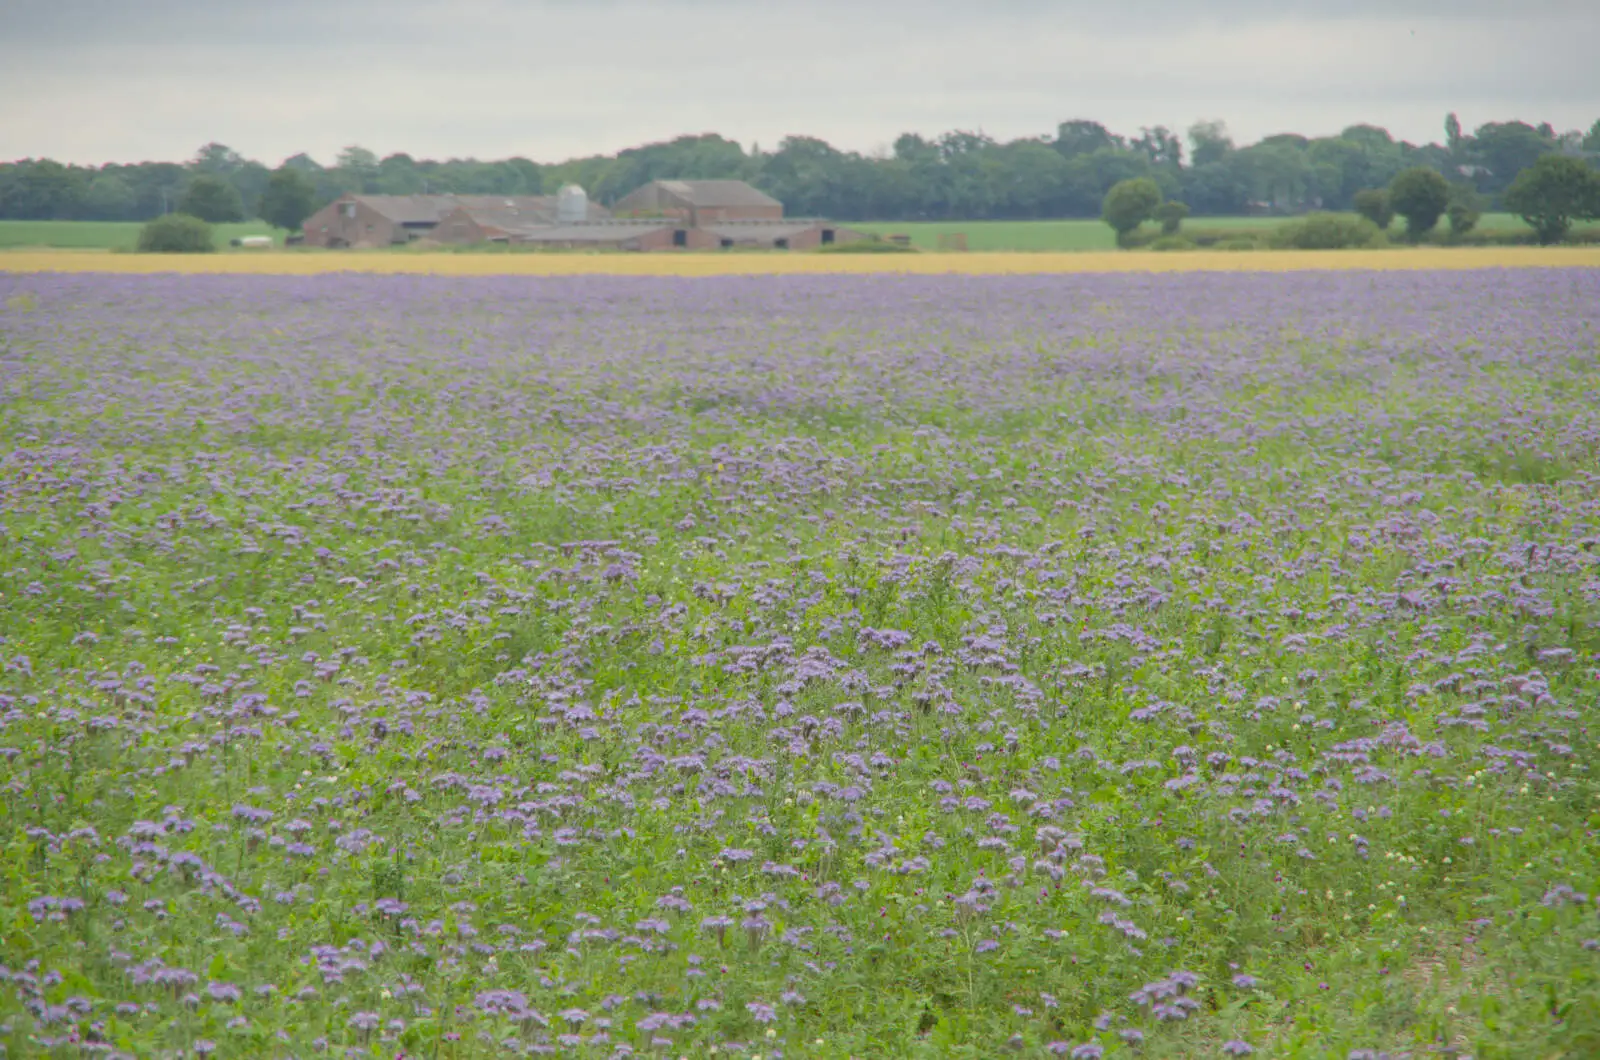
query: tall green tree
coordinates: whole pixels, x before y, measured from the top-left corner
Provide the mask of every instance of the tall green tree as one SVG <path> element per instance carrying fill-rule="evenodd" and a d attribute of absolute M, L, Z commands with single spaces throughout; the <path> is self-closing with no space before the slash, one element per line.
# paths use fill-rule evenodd
<path fill-rule="evenodd" d="M 1183 140 L 1163 126 L 1141 128 L 1141 135 L 1130 145 L 1132 149 L 1145 156 L 1152 165 L 1176 170 L 1181 167 L 1183 158 Z"/>
<path fill-rule="evenodd" d="M 246 161 L 240 154 L 224 144 L 211 142 L 198 149 L 188 166 L 192 173 L 225 178 L 245 165 Z"/>
<path fill-rule="evenodd" d="M 404 153 L 395 153 L 383 158 L 378 164 L 377 188 L 379 194 L 404 195 L 424 193 L 428 190 L 426 175 L 411 155 Z"/>
<path fill-rule="evenodd" d="M 1525 122 L 1514 121 L 1499 123 L 1487 123 L 1475 130 L 1471 147 L 1472 162 L 1480 168 L 1479 189 L 1491 194 L 1497 194 L 1509 187 L 1518 174 L 1535 163 L 1538 158 L 1555 150 L 1555 137 Z"/>
<path fill-rule="evenodd" d="M 202 175 L 194 178 L 189 182 L 177 204 L 176 212 L 189 215 L 210 223 L 238 222 L 244 219 L 244 207 L 238 190 L 221 177 Z"/>
<path fill-rule="evenodd" d="M 1539 241 L 1546 244 L 1559 242 L 1566 234 L 1575 220 L 1600 218 L 1600 172 L 1581 159 L 1557 155 L 1545 155 L 1519 174 L 1503 196 L 1505 206 L 1532 227 Z"/>
<path fill-rule="evenodd" d="M 1111 133 L 1101 123 L 1082 119 L 1075 119 L 1058 124 L 1057 135 L 1054 146 L 1065 157 L 1070 158 L 1103 150 L 1124 148 L 1126 144 L 1122 138 Z"/>
<path fill-rule="evenodd" d="M 1195 166 L 1186 173 L 1184 183 L 1184 197 L 1196 213 L 1218 216 L 1236 215 L 1243 212 L 1250 197 L 1250 187 L 1237 171 L 1239 167 L 1231 156 L 1224 160 Z"/>
<path fill-rule="evenodd" d="M 348 190 L 357 193 L 374 194 L 378 192 L 379 165 L 377 156 L 369 149 L 356 145 L 349 145 L 339 152 L 336 161 L 336 167 L 347 184 Z"/>
<path fill-rule="evenodd" d="M 1224 121 L 1198 121 L 1189 127 L 1188 134 L 1191 147 L 1190 155 L 1193 166 L 1198 167 L 1220 162 L 1235 148 Z"/>
<path fill-rule="evenodd" d="M 48 159 L 24 160 L 0 175 L 0 216 L 29 220 L 52 219 L 70 219 L 79 216 L 88 182 L 82 171 Z"/>
<path fill-rule="evenodd" d="M 138 202 L 134 191 L 126 179 L 112 172 L 103 172 L 90 180 L 83 197 L 83 210 L 86 217 L 93 220 L 119 221 L 132 219 L 136 213 Z"/>
<path fill-rule="evenodd" d="M 276 227 L 291 231 L 298 230 L 316 208 L 316 189 L 313 180 L 302 172 L 286 165 L 271 173 L 262 196 L 258 212 L 261 219 Z"/>
<path fill-rule="evenodd" d="M 1449 184 L 1437 170 L 1419 166 L 1407 169 L 1396 175 L 1389 185 L 1389 201 L 1395 213 L 1404 218 L 1408 237 L 1418 241 L 1434 228 L 1448 207 L 1450 196 Z"/>
<path fill-rule="evenodd" d="M 1338 137 L 1329 137 L 1312 140 L 1307 150 L 1307 157 L 1315 169 L 1317 192 L 1324 209 L 1343 209 L 1351 205 L 1353 198 L 1366 184 L 1368 179 L 1369 157 L 1366 147 L 1359 142 Z"/>
<path fill-rule="evenodd" d="M 247 160 L 244 164 L 228 176 L 228 182 L 239 192 L 246 217 L 255 215 L 261 198 L 264 192 L 272 171 L 257 161 Z"/>
<path fill-rule="evenodd" d="M 1306 153 L 1288 141 L 1265 141 L 1236 152 L 1231 161 L 1247 185 L 1254 200 L 1266 204 L 1278 212 L 1297 212 L 1305 209 L 1314 193 L 1315 173 Z"/>

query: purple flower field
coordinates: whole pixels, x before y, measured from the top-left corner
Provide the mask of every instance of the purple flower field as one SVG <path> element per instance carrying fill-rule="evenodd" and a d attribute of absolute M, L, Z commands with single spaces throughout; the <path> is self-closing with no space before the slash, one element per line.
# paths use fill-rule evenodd
<path fill-rule="evenodd" d="M 971 277 L 575 278 L 0 276 L 0 765 L 5 831 L 0 894 L 0 1056 L 305 1057 L 675 1056 L 788 1057 L 1589 1057 L 1600 1055 L 1600 729 L 1600 270 Z"/>

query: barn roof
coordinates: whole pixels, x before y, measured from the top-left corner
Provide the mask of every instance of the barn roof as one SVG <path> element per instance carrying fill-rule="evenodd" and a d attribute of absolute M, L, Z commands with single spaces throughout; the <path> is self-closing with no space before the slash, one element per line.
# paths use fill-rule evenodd
<path fill-rule="evenodd" d="M 460 195 L 449 194 L 420 195 L 355 195 L 351 197 L 393 221 L 402 224 L 436 224 L 446 214 L 458 208 L 465 208 L 474 213 L 482 212 L 521 215 L 525 223 L 530 217 L 541 214 L 547 218 L 554 216 L 555 198 L 548 196 Z"/>
<path fill-rule="evenodd" d="M 705 180 L 665 180 L 654 182 L 664 189 L 685 199 L 696 207 L 753 207 L 780 206 L 779 201 L 741 180 L 721 179 Z"/>
<path fill-rule="evenodd" d="M 453 197 L 426 195 L 354 195 L 349 197 L 397 223 L 437 223 L 441 216 L 455 205 Z"/>

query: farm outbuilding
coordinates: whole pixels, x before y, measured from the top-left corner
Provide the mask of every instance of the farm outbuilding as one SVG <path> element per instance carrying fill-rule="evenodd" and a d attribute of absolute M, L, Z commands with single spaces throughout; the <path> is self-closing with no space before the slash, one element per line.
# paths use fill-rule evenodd
<path fill-rule="evenodd" d="M 714 249 L 718 244 L 716 238 L 706 230 L 678 225 L 669 220 L 644 220 L 612 219 L 575 224 L 526 228 L 511 235 L 509 241 L 518 244 L 558 249 L 610 249 L 632 251 L 655 251 L 675 249 Z"/>
<path fill-rule="evenodd" d="M 867 238 L 865 234 L 819 219 L 794 218 L 780 221 L 730 221 L 705 225 L 704 230 L 716 238 L 714 245 L 726 249 L 738 247 L 758 247 L 772 249 L 808 250 L 823 246 L 853 242 Z"/>
<path fill-rule="evenodd" d="M 406 243 L 427 234 L 438 224 L 442 210 L 441 197 L 420 195 L 408 196 L 381 196 L 345 195 L 329 204 L 306 219 L 303 225 L 304 243 L 310 246 L 337 247 L 375 247 Z"/>
<path fill-rule="evenodd" d="M 437 242 L 454 243 L 513 242 L 519 232 L 564 223 L 585 223 L 604 220 L 610 215 L 603 207 L 589 202 L 575 203 L 569 198 L 567 209 L 581 209 L 582 217 L 564 221 L 560 216 L 561 204 L 557 197 L 461 197 L 459 205 L 445 213 L 428 236 Z"/>
<path fill-rule="evenodd" d="M 450 244 L 501 243 L 567 248 L 610 248 L 634 251 L 728 249 L 743 247 L 802 250 L 863 239 L 865 234 L 816 218 L 783 218 L 783 204 L 741 180 L 655 180 L 619 200 L 611 212 L 590 200 L 580 187 L 568 184 L 555 196 L 422 195 L 401 196 L 348 194 L 323 207 L 304 222 L 304 244 L 333 248 L 387 247 L 423 239 Z"/>
<path fill-rule="evenodd" d="M 329 247 L 379 247 L 407 243 L 424 237 L 454 244 L 503 240 L 511 228 L 555 224 L 559 210 L 556 196 L 415 195 L 404 196 L 348 194 L 332 202 L 306 220 L 303 228 L 306 245 Z M 590 219 L 604 219 L 610 213 L 594 203 L 584 204 Z"/>

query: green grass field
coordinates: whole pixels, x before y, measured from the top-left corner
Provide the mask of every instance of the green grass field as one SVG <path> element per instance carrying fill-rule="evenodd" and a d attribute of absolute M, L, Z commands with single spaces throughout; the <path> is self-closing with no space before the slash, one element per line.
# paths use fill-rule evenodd
<path fill-rule="evenodd" d="M 44 221 L 0 221 L 0 248 L 37 247 L 95 250 L 134 250 L 142 222 Z M 242 223 L 214 225 L 213 229 L 219 248 L 226 248 L 230 239 L 251 235 L 271 235 L 281 246 L 282 235 L 260 220 Z"/>
<path fill-rule="evenodd" d="M 1109 250 L 1116 246 L 1111 229 L 1099 220 L 1074 219 L 1053 221 L 1006 221 L 876 222 L 850 223 L 851 228 L 878 235 L 904 234 L 910 236 L 913 247 L 929 250 L 938 249 L 940 236 L 960 234 L 966 237 L 967 249 L 973 251 L 1066 251 Z M 1221 229 L 1272 229 L 1288 219 L 1280 217 L 1203 217 L 1185 220 L 1183 228 L 1192 232 Z M 1480 231 L 1527 231 L 1526 225 L 1515 215 L 1495 213 L 1484 215 L 1479 224 Z"/>
<path fill-rule="evenodd" d="M 853 229 L 885 236 L 896 234 L 910 235 L 912 245 L 924 250 L 938 250 L 941 235 L 965 235 L 968 250 L 1026 252 L 1110 250 L 1116 246 L 1110 228 L 1096 219 L 1039 221 L 851 222 Z M 133 250 L 142 224 L 138 222 L 28 221 L 0 221 L 0 249 L 26 247 L 96 250 Z M 1186 219 L 1184 229 L 1190 232 L 1223 229 L 1270 229 L 1284 222 L 1281 217 L 1210 218 Z M 213 226 L 219 248 L 226 248 L 230 239 L 247 235 L 272 235 L 281 246 L 282 235 L 260 221 Z M 1527 231 L 1521 219 L 1509 214 L 1486 214 L 1478 225 L 1481 231 Z"/>

